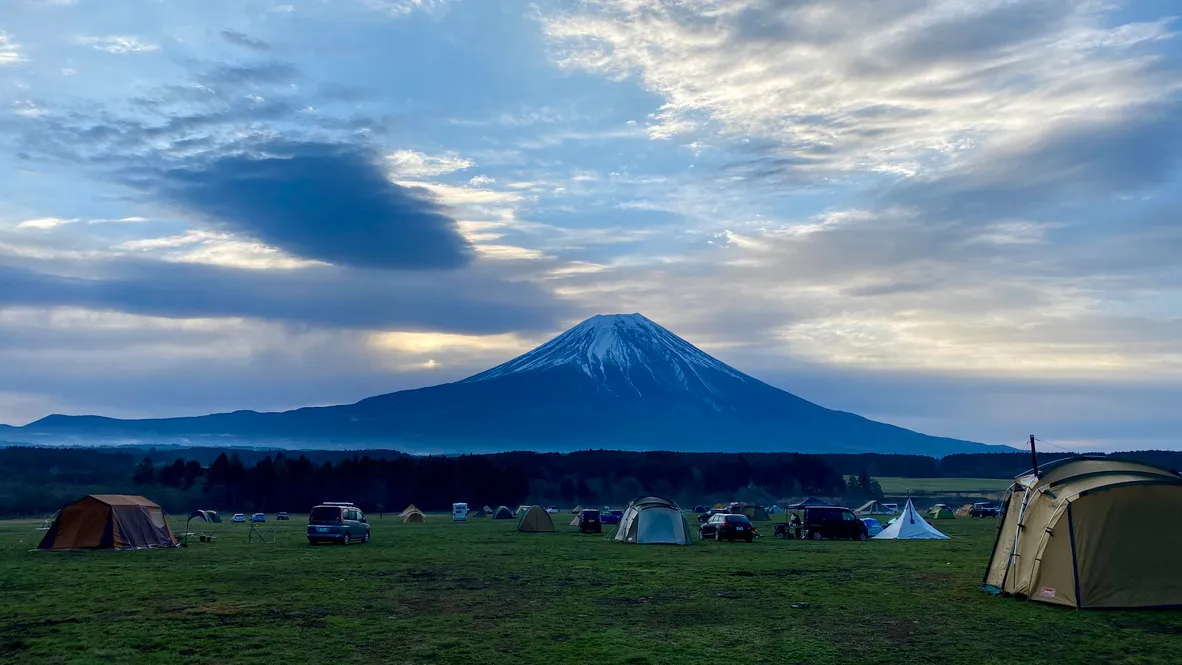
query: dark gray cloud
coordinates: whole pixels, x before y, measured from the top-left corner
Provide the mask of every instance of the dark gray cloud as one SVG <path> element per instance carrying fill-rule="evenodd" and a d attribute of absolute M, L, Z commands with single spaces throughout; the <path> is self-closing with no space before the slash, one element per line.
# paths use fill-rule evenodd
<path fill-rule="evenodd" d="M 220 228 L 242 234 L 300 257 L 351 267 L 388 269 L 457 268 L 471 261 L 472 249 L 444 208 L 426 192 L 392 184 L 372 154 L 356 146 L 307 143 L 262 145 L 256 154 L 235 154 L 216 157 L 200 165 L 163 171 L 156 179 L 137 177 L 135 182 L 163 201 L 201 215 Z"/>
<path fill-rule="evenodd" d="M 271 49 L 270 45 L 264 41 L 243 33 L 229 29 L 221 30 L 220 36 L 228 43 L 258 52 L 267 51 Z"/>
<path fill-rule="evenodd" d="M 65 264 L 69 276 L 54 271 L 62 268 L 42 261 L 10 260 L 0 266 L 0 306 L 55 307 L 64 306 L 174 318 L 241 317 L 340 328 L 422 330 L 475 334 L 554 329 L 567 310 L 565 305 L 531 282 L 512 281 L 491 270 L 473 269 L 441 273 L 352 270 L 326 266 L 286 270 L 252 270 L 200 264 L 137 260 L 71 261 Z"/>

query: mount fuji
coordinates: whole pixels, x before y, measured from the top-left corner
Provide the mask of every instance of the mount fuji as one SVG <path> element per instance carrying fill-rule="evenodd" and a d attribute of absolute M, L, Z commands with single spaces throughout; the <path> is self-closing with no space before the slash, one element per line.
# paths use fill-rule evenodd
<path fill-rule="evenodd" d="M 52 415 L 21 428 L 9 428 L 7 437 L 20 434 L 62 442 L 90 440 L 155 443 L 274 445 L 284 447 L 392 447 L 411 452 L 458 453 L 514 450 L 565 451 L 590 448 L 643 450 L 844 453 L 868 452 L 943 455 L 956 452 L 988 452 L 990 445 L 930 436 L 844 412 L 827 409 L 755 379 L 714 358 L 640 314 L 596 315 L 522 356 L 458 382 L 376 396 L 349 405 L 304 408 L 272 414 L 247 411 L 171 419 L 122 420 L 93 416 Z"/>

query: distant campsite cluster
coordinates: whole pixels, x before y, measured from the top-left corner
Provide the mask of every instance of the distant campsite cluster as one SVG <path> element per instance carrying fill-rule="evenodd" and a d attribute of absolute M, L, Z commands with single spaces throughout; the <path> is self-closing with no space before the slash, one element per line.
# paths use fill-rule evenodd
<path fill-rule="evenodd" d="M 922 513 L 909 497 L 902 506 L 873 499 L 853 510 L 813 496 L 784 506 L 733 502 L 685 511 L 672 499 L 648 495 L 630 501 L 624 509 L 574 507 L 569 525 L 580 534 L 602 533 L 604 524 L 616 526 L 605 537 L 626 544 L 687 546 L 698 540 L 752 541 L 765 536 L 804 540 L 944 540 L 949 538 L 931 523 L 963 517 L 999 519 L 997 537 L 982 585 L 990 592 L 1075 607 L 1152 607 L 1182 604 L 1182 588 L 1170 581 L 1177 579 L 1163 552 L 1178 541 L 1176 529 L 1159 538 L 1158 531 L 1147 527 L 1146 515 L 1182 512 L 1182 477 L 1176 472 L 1140 462 L 1099 457 L 1064 459 L 1016 478 L 1000 503 L 978 502 L 954 509 L 939 503 Z M 47 522 L 38 550 L 124 550 L 169 548 L 188 544 L 195 520 L 202 524 L 222 522 L 218 512 L 201 508 L 190 512 L 179 540 L 161 506 L 142 496 L 90 495 L 68 504 Z M 348 501 L 319 503 L 309 513 L 306 536 L 310 545 L 334 542 L 345 545 L 371 542 L 372 524 L 361 508 Z M 468 503 L 453 503 L 449 521 L 461 524 L 471 519 L 514 520 L 518 532 L 528 534 L 555 533 L 557 506 L 521 505 L 514 511 L 503 505 L 469 510 Z M 411 503 L 394 520 L 407 526 L 428 521 L 429 516 Z M 268 516 L 257 512 L 250 519 L 250 538 Z M 240 512 L 230 522 L 247 522 Z M 691 526 L 690 515 L 698 521 L 696 532 Z M 265 543 L 269 531 L 257 535 Z"/>

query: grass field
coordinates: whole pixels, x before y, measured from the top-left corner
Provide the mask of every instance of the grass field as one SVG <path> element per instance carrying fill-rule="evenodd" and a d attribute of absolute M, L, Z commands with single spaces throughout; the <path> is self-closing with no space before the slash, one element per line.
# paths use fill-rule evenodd
<path fill-rule="evenodd" d="M 908 491 L 930 495 L 949 495 L 958 493 L 980 495 L 986 494 L 1001 495 L 1013 483 L 1012 479 L 950 478 L 909 478 L 883 477 L 876 478 L 885 493 L 891 495 L 905 495 Z"/>
<path fill-rule="evenodd" d="M 897 663 L 1004 664 L 1073 663 L 1176 664 L 1182 662 L 1182 611 L 1078 611 L 990 596 L 978 588 L 995 530 L 992 520 L 939 521 L 938 526 L 954 538 L 947 541 L 798 542 L 765 537 L 752 544 L 698 543 L 689 547 L 629 546 L 575 533 L 560 514 L 557 534 L 517 534 L 512 521 L 477 520 L 453 525 L 447 516 L 433 516 L 423 525 L 373 518 L 373 542 L 363 545 L 310 547 L 304 542 L 302 519 L 283 524 L 273 545 L 247 544 L 245 525 L 210 525 L 218 540 L 184 549 L 131 552 L 57 553 L 28 552 L 40 538 L 32 522 L 0 522 L 0 658 L 22 663 L 459 663 Z"/>

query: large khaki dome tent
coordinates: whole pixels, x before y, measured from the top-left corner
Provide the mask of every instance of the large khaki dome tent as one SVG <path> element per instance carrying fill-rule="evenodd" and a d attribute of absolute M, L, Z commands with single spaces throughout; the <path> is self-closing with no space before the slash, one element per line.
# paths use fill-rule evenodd
<path fill-rule="evenodd" d="M 999 531 L 983 583 L 988 591 L 1079 608 L 1118 608 L 1182 606 L 1182 577 L 1178 576 L 1176 560 L 1182 549 L 1182 532 L 1161 516 L 1182 514 L 1182 475 L 1144 463 L 1108 458 L 1081 457 L 1060 460 L 1017 478 L 1004 499 Z"/>
<path fill-rule="evenodd" d="M 176 547 L 178 543 L 167 522 L 165 513 L 160 506 L 141 496 L 115 495 L 89 495 L 62 508 L 37 548 L 43 550 L 93 549 L 112 549 L 119 550 L 164 547 Z"/>
<path fill-rule="evenodd" d="M 685 545 L 692 544 L 692 534 L 684 515 L 676 503 L 661 497 L 649 496 L 633 500 L 625 509 L 614 538 L 617 541 L 642 544 L 668 544 Z"/>
<path fill-rule="evenodd" d="M 520 532 L 554 532 L 555 528 L 549 513 L 539 506 L 535 505 L 528 508 L 521 517 L 517 530 Z"/>

